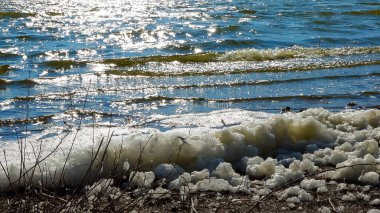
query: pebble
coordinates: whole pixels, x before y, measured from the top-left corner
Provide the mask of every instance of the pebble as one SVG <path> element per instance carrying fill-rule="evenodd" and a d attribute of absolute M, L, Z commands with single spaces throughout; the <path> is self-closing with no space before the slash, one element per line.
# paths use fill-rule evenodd
<path fill-rule="evenodd" d="M 367 185 L 363 187 L 363 192 L 366 192 L 370 190 L 371 188 L 371 186 L 369 185 Z"/>
<path fill-rule="evenodd" d="M 255 201 L 259 201 L 260 200 L 260 196 L 256 195 L 251 197 L 253 198 L 251 200 Z"/>
<path fill-rule="evenodd" d="M 317 212 L 326 213 L 331 213 L 331 210 L 327 207 L 323 206 L 317 210 L 319 211 Z"/>
<path fill-rule="evenodd" d="M 380 199 L 375 199 L 369 203 L 372 205 L 380 205 Z"/>
<path fill-rule="evenodd" d="M 342 199 L 344 201 L 348 201 L 353 202 L 357 200 L 356 196 L 354 194 L 350 193 L 348 193 L 348 194 L 343 196 Z"/>
<path fill-rule="evenodd" d="M 287 199 L 286 202 L 291 203 L 300 203 L 300 199 L 297 197 L 291 197 Z"/>
<path fill-rule="evenodd" d="M 343 183 L 341 183 L 337 185 L 337 189 L 338 191 L 342 191 L 342 190 L 346 189 L 347 185 L 348 184 Z"/>
<path fill-rule="evenodd" d="M 287 203 L 288 207 L 292 209 L 296 207 L 297 206 L 293 203 Z"/>

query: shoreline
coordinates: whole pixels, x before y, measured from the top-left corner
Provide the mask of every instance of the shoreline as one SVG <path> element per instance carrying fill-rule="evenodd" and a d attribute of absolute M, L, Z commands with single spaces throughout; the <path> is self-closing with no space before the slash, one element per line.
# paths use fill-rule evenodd
<path fill-rule="evenodd" d="M 200 192 L 184 195 L 175 190 L 162 193 L 156 193 L 149 189 L 138 191 L 124 190 L 117 187 L 109 186 L 104 189 L 97 194 L 91 195 L 82 190 L 74 193 L 69 191 L 56 193 L 45 189 L 37 188 L 32 188 L 23 192 L 8 195 L 0 194 L 0 212 L 39 212 L 43 211 L 78 212 L 168 212 L 282 212 L 321 212 L 325 213 L 330 212 L 374 212 L 379 211 L 380 205 L 380 189 L 379 185 L 373 186 L 351 183 L 330 181 L 326 184 L 328 191 L 323 193 L 319 193 L 314 190 L 309 191 L 314 198 L 313 201 L 303 202 L 295 202 L 290 199 L 286 199 L 280 198 L 283 192 L 300 184 L 295 184 L 291 186 L 285 187 L 270 196 L 254 194 L 223 192 Z M 252 183 L 252 187 L 261 187 L 256 180 L 256 185 Z M 258 196 L 262 199 L 266 196 L 266 200 L 257 200 Z"/>

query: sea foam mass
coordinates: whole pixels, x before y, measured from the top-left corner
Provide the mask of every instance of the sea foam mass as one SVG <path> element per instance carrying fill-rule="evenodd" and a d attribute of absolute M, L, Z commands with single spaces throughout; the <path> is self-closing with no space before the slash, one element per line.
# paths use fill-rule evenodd
<path fill-rule="evenodd" d="M 364 184 L 378 184 L 380 168 L 379 150 L 380 130 L 380 110 L 373 109 L 352 111 L 331 112 L 325 109 L 319 108 L 296 113 L 274 114 L 233 109 L 217 111 L 208 113 L 153 117 L 156 121 L 174 127 L 169 131 L 161 131 L 152 128 L 110 127 L 83 126 L 79 128 L 67 129 L 55 127 L 33 136 L 25 141 L 9 141 L 1 144 L 2 153 L 1 158 L 3 169 L 0 173 L 0 186 L 2 191 L 25 186 L 26 183 L 49 188 L 60 187 L 80 186 L 85 178 L 87 183 L 109 178 L 118 173 L 128 177 L 124 184 L 134 187 L 150 187 L 154 181 L 164 178 L 170 182 L 169 189 L 180 189 L 184 185 L 189 185 L 188 191 L 248 191 L 247 180 L 263 180 L 270 189 L 308 174 L 317 172 L 326 166 L 331 166 L 337 169 L 321 173 L 320 177 L 336 180 L 358 181 Z M 300 184 L 302 190 L 318 189 L 322 192 L 325 188 L 324 180 L 306 180 Z M 309 201 L 308 195 L 297 189 L 298 197 Z M 21 159 L 20 152 L 23 153 L 23 162 L 20 166 Z M 23 172 L 20 178 L 20 167 Z"/>

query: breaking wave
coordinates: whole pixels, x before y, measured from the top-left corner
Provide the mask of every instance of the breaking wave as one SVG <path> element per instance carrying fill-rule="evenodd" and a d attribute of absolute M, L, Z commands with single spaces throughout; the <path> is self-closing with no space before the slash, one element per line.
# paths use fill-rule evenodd
<path fill-rule="evenodd" d="M 273 63 L 251 64 L 231 64 L 223 66 L 224 64 L 208 67 L 203 67 L 203 69 L 201 64 L 198 70 L 191 70 L 195 68 L 187 69 L 168 71 L 160 68 L 154 71 L 148 70 L 108 70 L 104 72 L 111 75 L 130 76 L 162 77 L 167 76 L 210 76 L 214 75 L 235 74 L 241 74 L 259 72 L 277 72 L 300 71 L 305 71 L 321 69 L 345 68 L 368 65 L 376 65 L 380 64 L 379 60 L 348 61 L 341 61 L 337 60 L 335 61 L 326 61 L 328 62 L 312 61 L 296 62 L 288 61 L 281 63 Z M 225 69 L 225 67 L 232 67 L 229 69 Z"/>
<path fill-rule="evenodd" d="M 334 56 L 346 56 L 350 55 L 371 54 L 380 54 L 380 47 L 355 47 L 333 48 L 311 48 L 299 47 L 295 47 L 279 49 L 273 49 L 263 50 L 253 49 L 241 50 L 228 53 L 224 54 L 221 58 L 221 60 L 228 61 L 257 61 L 276 60 L 281 59 L 304 58 L 329 57 Z"/>
<path fill-rule="evenodd" d="M 224 61 L 265 61 L 289 59 L 300 58 L 314 58 L 321 57 L 344 56 L 368 54 L 380 54 L 380 47 L 354 47 L 332 48 L 309 48 L 296 46 L 289 48 L 265 49 L 250 49 L 235 51 L 224 53 L 205 53 L 186 55 L 157 56 L 141 57 L 133 58 L 111 59 L 104 60 L 103 62 L 109 64 L 114 64 L 121 67 L 141 65 L 152 62 L 175 62 L 175 61 L 183 63 L 200 63 Z"/>

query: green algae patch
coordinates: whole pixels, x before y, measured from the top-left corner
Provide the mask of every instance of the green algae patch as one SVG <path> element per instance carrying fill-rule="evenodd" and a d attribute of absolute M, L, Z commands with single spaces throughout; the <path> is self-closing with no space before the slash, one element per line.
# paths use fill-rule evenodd
<path fill-rule="evenodd" d="M 19 18 L 32 17 L 36 15 L 35 13 L 31 13 L 17 12 L 10 11 L 8 12 L 0 12 L 0 19 L 7 18 Z"/>
<path fill-rule="evenodd" d="M 83 61 L 64 60 L 63 60 L 55 60 L 51 61 L 48 61 L 44 62 L 44 65 L 51 68 L 58 69 L 70 69 L 74 67 L 85 66 L 87 63 Z"/>
<path fill-rule="evenodd" d="M 103 63 L 108 64 L 115 64 L 116 66 L 123 67 L 128 67 L 147 64 L 147 63 L 151 62 L 168 63 L 172 62 L 191 63 L 204 63 L 217 61 L 217 58 L 222 55 L 221 54 L 215 53 L 203 53 L 199 54 L 180 55 L 162 56 L 157 56 L 141 57 L 131 58 L 111 59 L 107 59 L 103 61 Z"/>
<path fill-rule="evenodd" d="M 364 11 L 353 11 L 345 13 L 345 14 L 354 15 L 372 15 L 379 16 L 380 14 L 380 10 L 366 10 Z"/>
<path fill-rule="evenodd" d="M 32 85 L 37 85 L 38 83 L 31 79 L 23 79 L 25 80 L 14 81 L 10 82 L 10 84 L 21 85 L 29 85 L 34 86 Z"/>
<path fill-rule="evenodd" d="M 46 124 L 52 119 L 54 115 L 43 115 L 45 116 L 40 116 L 32 118 L 24 119 L 16 119 L 0 120 L 0 126 L 11 126 L 19 124 L 29 124 L 27 123 L 35 124 L 39 123 Z"/>
<path fill-rule="evenodd" d="M 249 15 L 253 15 L 257 13 L 257 11 L 253 10 L 246 9 L 244 10 L 239 11 L 240 13 Z"/>
<path fill-rule="evenodd" d="M 6 80 L 0 78 L 0 90 L 5 90 L 6 88 L 6 84 L 7 84 Z"/>
<path fill-rule="evenodd" d="M 62 12 L 47 12 L 46 14 L 50 16 L 62 16 L 65 14 Z"/>
<path fill-rule="evenodd" d="M 11 53 L 1 52 L 0 50 L 0 58 L 8 58 L 19 57 L 19 55 Z"/>
<path fill-rule="evenodd" d="M 0 75 L 4 75 L 8 73 L 10 70 L 10 66 L 8 65 L 0 65 Z"/>

